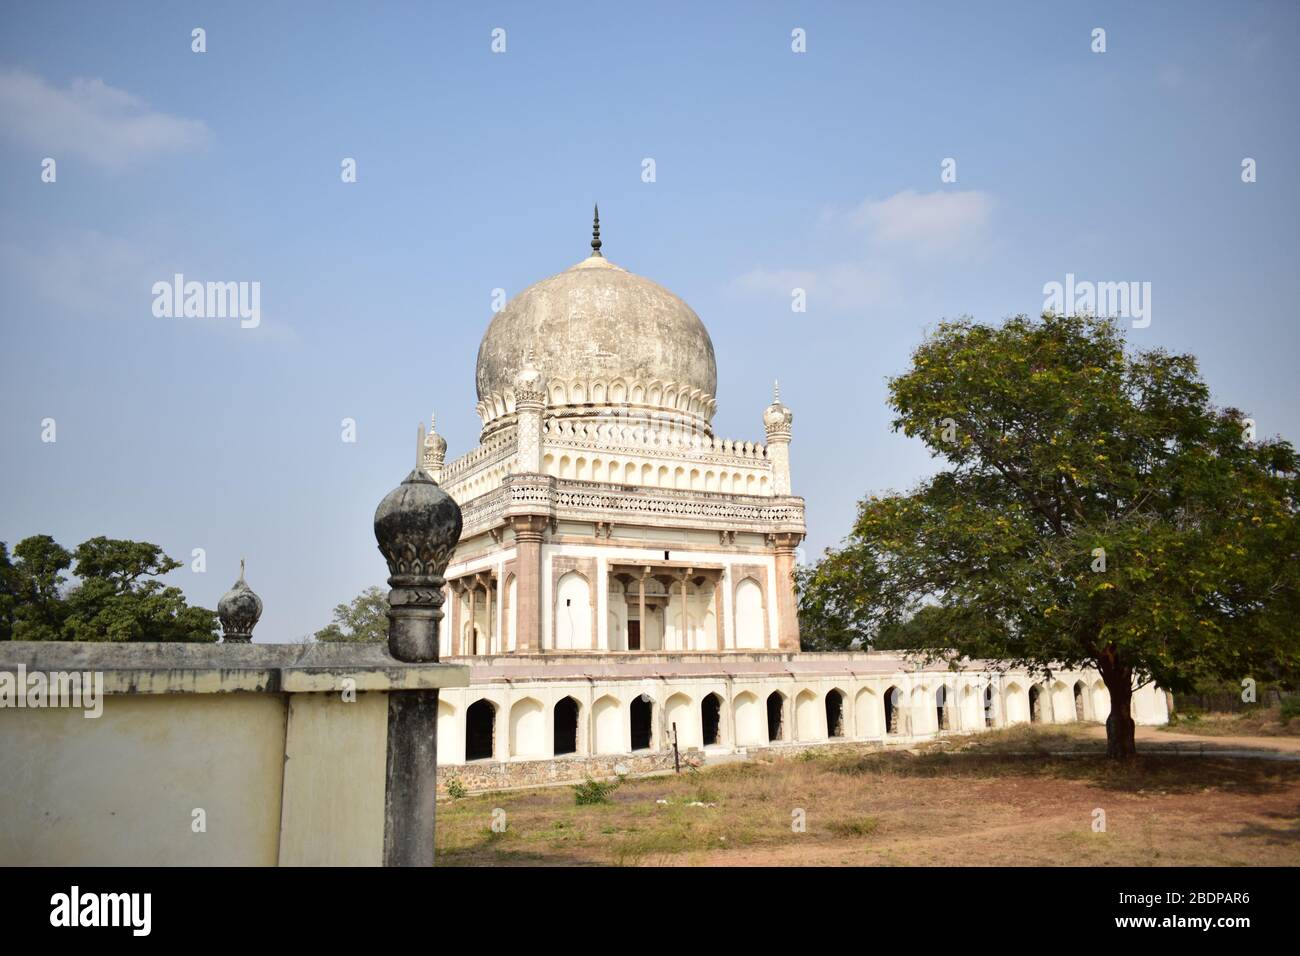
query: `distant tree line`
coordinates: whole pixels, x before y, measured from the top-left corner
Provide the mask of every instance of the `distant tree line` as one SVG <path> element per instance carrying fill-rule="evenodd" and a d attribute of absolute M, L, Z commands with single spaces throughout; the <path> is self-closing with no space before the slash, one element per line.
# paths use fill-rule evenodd
<path fill-rule="evenodd" d="M 0 640 L 38 641 L 215 642 L 219 636 L 216 612 L 187 604 L 183 591 L 156 579 L 182 566 L 154 544 L 99 536 L 86 541 L 70 552 L 48 535 L 36 535 L 21 540 L 10 553 L 5 543 L 0 542 Z"/>
<path fill-rule="evenodd" d="M 389 605 L 385 589 L 373 585 L 363 591 L 349 603 L 339 603 L 334 609 L 332 622 L 314 634 L 315 640 L 323 642 L 379 642 L 387 639 Z"/>

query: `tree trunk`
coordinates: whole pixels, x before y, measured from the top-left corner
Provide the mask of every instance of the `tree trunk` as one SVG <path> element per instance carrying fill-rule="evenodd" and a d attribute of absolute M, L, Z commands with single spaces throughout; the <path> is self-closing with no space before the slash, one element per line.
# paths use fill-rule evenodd
<path fill-rule="evenodd" d="M 1136 755 L 1135 736 L 1135 722 L 1132 716 L 1132 670 L 1121 665 L 1102 662 L 1099 669 L 1110 696 L 1110 711 L 1106 721 L 1108 757 L 1119 760 L 1130 759 Z"/>

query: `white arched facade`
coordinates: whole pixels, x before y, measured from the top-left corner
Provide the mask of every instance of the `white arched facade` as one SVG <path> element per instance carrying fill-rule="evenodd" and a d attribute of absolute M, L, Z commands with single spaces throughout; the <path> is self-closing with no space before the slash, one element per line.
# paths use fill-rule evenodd
<path fill-rule="evenodd" d="M 762 749 L 861 742 L 910 746 L 912 741 L 934 737 L 939 731 L 941 693 L 946 715 L 946 733 L 972 733 L 1029 721 L 1028 688 L 1042 686 L 1042 721 L 1068 724 L 1077 720 L 1074 687 L 1082 683 L 1087 720 L 1102 721 L 1108 712 L 1108 695 L 1096 672 L 1070 672 L 1048 681 L 1024 672 L 955 674 L 917 672 L 913 670 L 868 674 L 852 666 L 838 673 L 801 674 L 796 660 L 767 675 L 747 673 L 743 663 L 731 673 L 702 673 L 706 668 L 666 664 L 664 675 L 619 679 L 606 672 L 593 678 L 589 658 L 567 656 L 535 672 L 464 688 L 444 688 L 440 693 L 437 730 L 439 765 L 450 768 L 467 763 L 548 760 L 558 752 L 570 759 L 665 754 L 671 762 L 674 723 L 679 752 L 718 755 Z M 1149 685 L 1134 691 L 1133 717 L 1141 724 L 1165 722 L 1167 702 L 1163 691 Z M 898 698 L 892 731 L 886 732 L 886 695 L 893 688 Z M 472 704 L 489 723 L 470 732 L 466 721 Z M 467 746 L 489 744 L 491 755 L 468 758 Z M 479 680 L 495 668 L 491 660 L 475 668 Z M 829 736 L 833 720 L 843 736 Z M 557 713 L 563 714 L 566 725 L 557 730 Z"/>

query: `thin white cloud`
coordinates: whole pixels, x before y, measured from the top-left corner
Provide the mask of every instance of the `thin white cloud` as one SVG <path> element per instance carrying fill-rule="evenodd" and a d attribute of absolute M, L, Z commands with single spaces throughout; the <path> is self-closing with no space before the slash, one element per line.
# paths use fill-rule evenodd
<path fill-rule="evenodd" d="M 211 137 L 207 125 L 201 121 L 174 116 L 152 110 L 140 98 L 105 83 L 100 79 L 74 79 L 65 89 L 54 86 L 41 77 L 21 70 L 0 71 L 0 132 L 57 160 L 68 153 L 105 168 L 118 168 L 155 155 L 204 147 Z"/>
<path fill-rule="evenodd" d="M 847 236 L 851 242 L 838 241 L 839 257 L 811 267 L 755 268 L 731 281 L 732 293 L 756 298 L 791 297 L 793 289 L 806 289 L 810 308 L 813 303 L 837 310 L 860 310 L 885 306 L 902 299 L 901 287 L 957 260 L 977 259 L 989 251 L 989 229 L 995 203 L 992 197 L 980 191 L 943 191 L 921 194 L 909 189 L 882 200 L 868 200 L 854 207 L 825 210 L 821 217 L 821 227 Z M 844 255 L 844 248 L 855 248 L 858 254 Z"/>
<path fill-rule="evenodd" d="M 855 209 L 849 218 L 853 223 L 866 229 L 871 240 L 876 244 L 904 247 L 925 253 L 950 252 L 968 246 L 983 239 L 995 203 L 988 194 L 977 191 L 938 191 L 924 194 L 907 190 L 881 201 L 868 200 Z"/>

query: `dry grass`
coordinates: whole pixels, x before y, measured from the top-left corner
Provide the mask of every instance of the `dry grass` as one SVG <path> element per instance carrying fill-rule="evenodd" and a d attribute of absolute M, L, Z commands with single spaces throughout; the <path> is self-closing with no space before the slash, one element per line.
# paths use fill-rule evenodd
<path fill-rule="evenodd" d="M 1236 713 L 1177 714 L 1172 722 L 1163 728 L 1171 732 L 1195 734 L 1209 736 L 1250 736 L 1259 737 L 1282 736 L 1300 736 L 1300 718 L 1283 719 L 1280 706 L 1275 705 Z"/>
<path fill-rule="evenodd" d="M 891 865 L 1260 865 L 1300 865 L 1300 764 L 1248 759 L 1148 755 L 1122 767 L 1104 759 L 1101 743 L 1075 728 L 1032 728 L 1022 726 L 951 746 L 933 745 L 917 751 L 826 753 L 725 765 L 679 776 L 628 781 L 610 796 L 610 803 L 578 807 L 570 787 L 476 796 L 439 805 L 438 845 L 439 865 Z M 506 832 L 493 834 L 490 825 L 494 808 L 506 811 Z M 1092 832 L 1096 809 L 1105 810 L 1106 832 Z M 1078 751 L 1070 756 L 1051 756 L 1057 750 Z"/>

